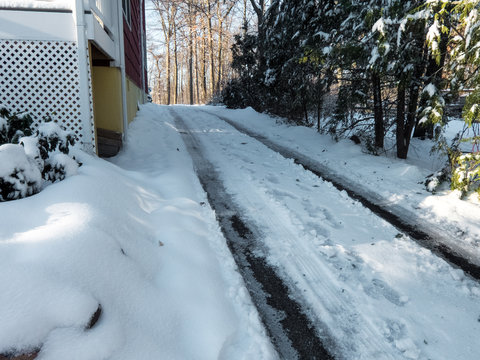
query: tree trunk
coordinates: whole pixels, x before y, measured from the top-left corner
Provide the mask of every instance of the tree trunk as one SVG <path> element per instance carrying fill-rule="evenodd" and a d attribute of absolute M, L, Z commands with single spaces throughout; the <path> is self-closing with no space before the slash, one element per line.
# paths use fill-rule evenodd
<path fill-rule="evenodd" d="M 323 106 L 323 97 L 320 93 L 318 96 L 317 103 L 317 132 L 321 133 L 321 117 Z"/>
<path fill-rule="evenodd" d="M 167 96 L 167 105 L 171 105 L 171 70 L 170 72 L 171 66 L 171 58 L 169 42 L 170 40 L 171 39 L 167 38 L 166 43 L 167 43 L 166 64 L 166 82 L 167 90 L 166 88 Z"/>
<path fill-rule="evenodd" d="M 381 93 L 381 83 L 379 75 L 376 73 L 372 73 L 372 81 L 374 100 L 374 121 L 375 127 L 374 125 L 375 135 L 375 147 L 378 149 L 383 149 L 384 145 L 384 130 L 383 107 Z"/>
<path fill-rule="evenodd" d="M 189 19 L 189 60 L 188 58 L 189 65 L 188 63 L 189 69 L 189 101 L 190 105 L 194 105 L 194 90 L 193 67 L 193 52 L 194 54 L 193 47 L 193 23 L 192 4 L 191 0 L 190 0 L 188 5 Z"/>
<path fill-rule="evenodd" d="M 178 79 L 178 55 L 177 38 L 177 34 L 176 23 L 173 28 L 173 32 L 174 52 L 174 96 L 173 100 L 174 104 L 178 104 L 178 84 L 179 86 Z"/>
<path fill-rule="evenodd" d="M 409 92 L 409 101 L 408 106 L 407 119 L 405 127 L 405 139 L 406 149 L 407 153 L 410 143 L 411 136 L 414 128 L 417 115 L 417 110 L 419 101 L 419 97 L 420 89 L 419 84 L 415 81 L 413 81 L 410 87 Z"/>
<path fill-rule="evenodd" d="M 396 137 L 397 157 L 402 159 L 406 159 L 407 155 L 407 150 L 405 142 L 405 102 L 406 92 L 404 83 L 400 82 L 397 89 L 397 103 L 396 126 Z"/>
<path fill-rule="evenodd" d="M 218 44 L 217 67 L 218 67 L 217 72 L 217 82 L 215 87 L 216 92 L 220 91 L 221 87 L 222 79 L 224 75 L 223 72 L 223 63 L 224 32 L 223 27 L 226 20 L 228 25 L 228 17 L 234 6 L 236 2 L 227 3 L 224 1 L 223 3 L 227 6 L 222 8 L 222 3 L 217 1 L 217 10 L 218 32 Z"/>
<path fill-rule="evenodd" d="M 202 73 L 203 97 L 203 101 L 205 102 L 207 98 L 207 60 L 206 47 L 207 49 L 206 40 L 204 36 L 203 40 L 202 69 Z"/>
<path fill-rule="evenodd" d="M 247 15 L 247 1 L 249 0 L 243 0 L 243 27 L 244 37 L 247 33 L 248 28 Z"/>
<path fill-rule="evenodd" d="M 200 86 L 199 81 L 200 73 L 199 69 L 198 52 L 198 39 L 197 34 L 195 31 L 194 43 L 194 47 L 195 67 L 195 76 L 196 96 L 196 103 L 200 103 L 201 102 L 200 95 Z"/>
<path fill-rule="evenodd" d="M 208 41 L 209 45 L 210 59 L 210 83 L 211 94 L 212 96 L 215 92 L 215 71 L 214 54 L 213 31 L 212 20 L 211 5 L 210 0 L 206 0 L 208 13 L 207 16 Z"/>
<path fill-rule="evenodd" d="M 258 56 L 257 54 L 259 65 L 259 70 L 263 73 L 266 69 L 266 63 L 264 47 L 264 42 L 266 34 L 266 30 L 264 24 L 263 25 L 264 20 L 265 8 L 265 0 L 258 0 L 258 4 L 255 0 L 249 0 L 257 16 L 258 47 Z"/>
<path fill-rule="evenodd" d="M 223 36 L 223 21 L 219 20 L 219 24 L 218 45 L 218 54 L 217 59 L 218 57 L 217 64 L 218 68 L 217 79 L 217 83 L 215 87 L 215 91 L 219 91 L 221 85 L 222 71 L 222 62 Z"/>
<path fill-rule="evenodd" d="M 160 93 L 160 84 L 161 84 L 160 80 L 161 76 L 160 57 L 158 57 L 160 56 L 154 57 L 157 73 L 157 76 L 155 81 L 154 102 L 156 103 L 160 103 L 161 96 Z"/>

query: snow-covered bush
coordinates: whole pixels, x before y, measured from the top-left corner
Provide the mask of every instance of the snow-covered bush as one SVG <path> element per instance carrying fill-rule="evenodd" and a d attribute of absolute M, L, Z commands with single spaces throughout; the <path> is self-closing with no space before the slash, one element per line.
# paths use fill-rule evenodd
<path fill-rule="evenodd" d="M 449 165 L 448 165 L 443 168 L 443 169 L 432 174 L 428 176 L 427 177 L 425 183 L 426 190 L 434 194 L 436 193 L 440 186 L 441 185 L 446 183 L 451 182 L 451 169 Z"/>
<path fill-rule="evenodd" d="M 42 176 L 40 170 L 34 160 L 27 156 L 24 149 L 21 145 L 11 144 L 0 145 L 0 201 L 4 201 L 17 199 L 32 195 L 40 191 L 42 183 Z"/>
<path fill-rule="evenodd" d="M 1 110 L 0 113 L 0 144 L 3 144 L 7 142 L 7 133 L 8 125 L 7 118 L 2 115 Z"/>
<path fill-rule="evenodd" d="M 71 147 L 75 144 L 74 135 L 64 130 L 56 123 L 48 119 L 47 121 L 39 125 L 35 136 L 31 137 L 23 138 L 21 142 L 25 147 L 27 152 L 38 164 L 41 170 L 42 174 L 44 180 L 52 182 L 59 181 L 70 175 L 75 174 L 78 167 L 78 163 L 68 155 Z"/>
<path fill-rule="evenodd" d="M 65 154 L 61 153 L 55 153 L 46 160 L 44 168 L 42 173 L 43 177 L 46 181 L 54 182 L 63 180 L 67 177 L 76 174 L 77 170 L 79 166 L 76 160 Z"/>
<path fill-rule="evenodd" d="M 30 136 L 28 137 L 23 137 L 19 139 L 19 144 L 23 146 L 26 154 L 29 158 L 34 160 L 41 172 L 44 167 L 44 160 L 41 155 L 40 150 L 38 143 L 38 138 L 34 136 Z"/>
<path fill-rule="evenodd" d="M 39 125 L 34 135 L 31 127 L 32 121 L 30 116 L 26 115 L 21 118 L 11 114 L 3 108 L 0 113 L 0 201 L 19 199 L 36 193 L 41 190 L 43 181 L 52 182 L 60 181 L 71 175 L 75 174 L 79 166 L 77 162 L 68 155 L 71 147 L 74 143 L 74 136 L 49 119 Z"/>
<path fill-rule="evenodd" d="M 28 114 L 20 117 L 15 114 L 11 114 L 7 109 L 1 107 L 0 112 L 0 145 L 8 143 L 18 143 L 19 139 L 24 136 L 28 136 L 32 135 L 32 130 L 31 126 L 33 122 L 32 118 Z"/>
<path fill-rule="evenodd" d="M 471 154 L 466 154 L 458 156 L 455 160 L 453 166 L 453 171 L 451 185 L 452 190 L 459 190 L 463 196 L 467 195 L 470 191 L 476 191 L 480 193 L 480 153 L 473 153 Z"/>
<path fill-rule="evenodd" d="M 50 120 L 40 124 L 37 130 L 36 136 L 38 139 L 38 143 L 41 155 L 44 160 L 47 158 L 49 153 L 55 153 L 60 152 L 66 154 L 69 152 L 69 147 L 74 145 L 74 135 L 64 130 L 56 123 Z"/>

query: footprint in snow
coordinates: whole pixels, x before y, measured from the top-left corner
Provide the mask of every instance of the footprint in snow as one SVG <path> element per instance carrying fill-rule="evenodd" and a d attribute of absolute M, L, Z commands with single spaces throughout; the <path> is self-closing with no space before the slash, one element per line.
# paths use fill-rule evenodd
<path fill-rule="evenodd" d="M 272 174 L 268 174 L 266 177 L 266 181 L 267 180 L 272 183 L 275 184 L 279 184 L 279 180 L 276 176 Z"/>
<path fill-rule="evenodd" d="M 371 283 L 367 286 L 364 287 L 365 293 L 369 296 L 375 299 L 380 299 L 381 296 L 393 304 L 399 306 L 404 306 L 409 300 L 407 296 L 402 296 L 385 282 L 379 279 L 372 279 Z"/>
<path fill-rule="evenodd" d="M 328 209 L 321 207 L 313 206 L 308 199 L 304 199 L 302 203 L 305 209 L 312 218 L 318 218 L 319 221 L 323 223 L 324 222 L 332 228 L 339 229 L 343 228 L 342 222 L 337 221 L 330 211 Z"/>
<path fill-rule="evenodd" d="M 414 360 L 419 358 L 421 351 L 417 346 L 413 340 L 408 336 L 405 325 L 401 321 L 390 319 L 385 322 L 384 337 L 402 354 L 404 358 Z"/>

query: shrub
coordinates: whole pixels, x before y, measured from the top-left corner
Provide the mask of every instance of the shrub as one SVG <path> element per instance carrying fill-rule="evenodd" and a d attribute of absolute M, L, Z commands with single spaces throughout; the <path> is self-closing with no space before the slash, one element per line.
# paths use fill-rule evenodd
<path fill-rule="evenodd" d="M 78 167 L 78 163 L 73 159 L 68 156 L 70 149 L 75 143 L 74 136 L 60 127 L 57 123 L 47 119 L 45 123 L 40 124 L 35 136 L 31 137 L 22 138 L 21 142 L 25 147 L 27 154 L 36 161 L 39 166 L 43 179 L 52 182 L 61 181 L 66 177 L 75 173 Z"/>
<path fill-rule="evenodd" d="M 69 147 L 74 145 L 75 142 L 73 134 L 70 133 L 62 129 L 58 124 L 54 122 L 47 118 L 46 122 L 40 124 L 37 130 L 36 135 L 38 139 L 38 144 L 40 151 L 41 157 L 45 160 L 47 159 L 49 153 L 53 153 L 60 152 L 64 154 L 69 154 Z"/>
<path fill-rule="evenodd" d="M 426 188 L 426 190 L 434 194 L 436 193 L 442 184 L 450 182 L 451 184 L 451 169 L 449 165 L 448 165 L 441 169 L 441 170 L 429 175 L 426 179 L 424 184 Z"/>
<path fill-rule="evenodd" d="M 20 138 L 26 136 L 32 135 L 32 130 L 31 126 L 33 122 L 31 116 L 27 115 L 20 117 L 15 114 L 11 114 L 7 109 L 1 107 L 0 112 L 0 145 L 8 143 L 18 143 Z"/>
<path fill-rule="evenodd" d="M 14 200 L 35 194 L 41 190 L 43 181 L 52 182 L 60 181 L 71 175 L 75 174 L 79 166 L 75 159 L 68 156 L 70 149 L 75 143 L 73 134 L 69 133 L 48 118 L 44 123 L 40 124 L 34 136 L 31 126 L 33 120 L 27 115 L 20 117 L 11 114 L 5 109 L 0 109 L 0 201 Z"/>
<path fill-rule="evenodd" d="M 464 154 L 455 158 L 452 164 L 452 174 L 451 189 L 460 191 L 463 197 L 472 191 L 476 191 L 480 193 L 480 153 L 473 153 L 469 154 Z"/>
<path fill-rule="evenodd" d="M 40 171 L 35 162 L 27 156 L 22 146 L 14 144 L 5 144 L 0 146 L 0 201 L 4 201 L 17 199 L 32 195 L 40 191 L 42 183 L 42 176 Z"/>
<path fill-rule="evenodd" d="M 46 162 L 42 174 L 45 181 L 55 182 L 63 180 L 67 177 L 76 174 L 77 170 L 79 166 L 77 162 L 73 159 L 67 155 L 62 153 L 56 153 L 49 157 Z"/>

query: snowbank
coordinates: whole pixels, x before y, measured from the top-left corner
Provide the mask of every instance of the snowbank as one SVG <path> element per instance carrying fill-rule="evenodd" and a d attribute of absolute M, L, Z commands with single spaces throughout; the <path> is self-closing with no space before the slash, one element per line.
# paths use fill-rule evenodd
<path fill-rule="evenodd" d="M 399 160 L 390 152 L 381 156 L 375 156 L 364 153 L 361 147 L 347 139 L 336 142 L 328 135 L 318 134 L 315 129 L 299 126 L 290 126 L 283 123 L 281 119 L 258 113 L 251 108 L 239 110 L 229 110 L 219 106 L 203 106 L 203 110 L 226 117 L 292 150 L 301 152 L 330 169 L 332 173 L 343 177 L 358 187 L 358 191 L 375 193 L 384 198 L 386 203 L 404 208 L 406 212 L 413 213 L 432 227 L 435 231 L 447 233 L 451 239 L 449 246 L 475 263 L 480 264 L 480 203 L 475 193 L 468 201 L 459 199 L 458 193 L 449 190 L 448 186 L 438 190 L 434 196 L 426 190 L 425 183 L 427 176 L 445 167 L 446 157 L 436 154 L 431 154 L 432 141 L 413 139 L 410 147 L 408 160 Z M 445 136 L 451 140 L 463 127 L 464 122 L 453 120 L 447 127 Z M 393 139 L 386 139 L 386 149 L 394 149 Z"/>
<path fill-rule="evenodd" d="M 194 174 L 191 162 L 171 119 L 159 119 L 155 105 L 146 105 L 140 112 L 140 116 L 131 125 L 127 147 L 114 161 L 115 165 L 79 152 L 75 155 L 83 164 L 76 175 L 47 187 L 41 193 L 26 199 L 0 204 L 0 261 L 2 265 L 0 276 L 0 354 L 42 348 L 37 359 L 217 359 L 273 359 L 275 354 L 260 324 L 259 319 L 215 221 L 215 217 Z M 102 309 L 98 323 L 90 330 L 85 329 L 100 304 Z"/>

